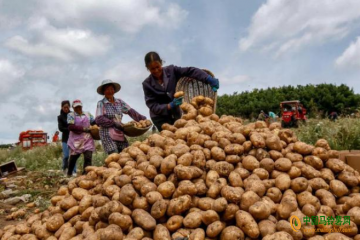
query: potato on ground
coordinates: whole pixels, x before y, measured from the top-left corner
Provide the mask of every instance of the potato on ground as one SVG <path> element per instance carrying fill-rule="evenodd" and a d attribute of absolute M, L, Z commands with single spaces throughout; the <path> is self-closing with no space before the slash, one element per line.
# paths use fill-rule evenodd
<path fill-rule="evenodd" d="M 156 221 L 149 213 L 142 209 L 135 209 L 132 213 L 132 218 L 136 224 L 145 230 L 148 231 L 154 230 L 156 226 Z"/>
<path fill-rule="evenodd" d="M 256 222 L 252 216 L 247 212 L 240 210 L 236 213 L 236 225 L 247 235 L 252 238 L 256 238 L 260 235 L 260 231 L 258 226 Z"/>

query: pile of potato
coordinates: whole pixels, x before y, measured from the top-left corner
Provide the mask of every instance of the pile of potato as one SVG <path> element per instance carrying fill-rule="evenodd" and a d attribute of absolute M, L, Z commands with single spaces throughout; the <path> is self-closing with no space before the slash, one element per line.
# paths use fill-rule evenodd
<path fill-rule="evenodd" d="M 140 120 L 139 122 L 133 121 L 127 122 L 129 123 L 124 124 L 125 128 L 127 126 L 131 126 L 133 125 L 138 128 L 149 128 L 147 127 L 152 126 L 152 122 L 149 120 Z"/>
<path fill-rule="evenodd" d="M 71 180 L 67 186 L 62 186 L 51 200 L 52 206 L 42 213 L 31 216 L 23 223 L 6 227 L 0 231 L 1 240 L 57 239 L 88 240 L 110 240 L 114 239 L 133 240 L 159 240 L 178 239 L 205 240 L 218 239 L 222 240 L 261 239 L 269 240 L 297 239 L 360 239 L 358 228 L 360 221 L 360 200 L 359 173 L 339 159 L 338 151 L 331 150 L 326 140 L 320 138 L 314 147 L 298 140 L 290 129 L 281 129 L 280 124 L 274 123 L 267 127 L 266 123 L 259 121 L 244 126 L 241 119 L 230 116 L 219 116 L 209 112 L 212 102 L 201 97 L 199 101 L 180 106 L 185 112 L 182 119 L 177 120 L 173 126 L 166 124 L 160 133 L 152 135 L 142 142 L 136 142 L 119 154 L 112 154 L 105 159 L 105 167 L 87 166 L 87 174 Z M 333 217 L 346 215 L 351 217 L 350 225 L 341 225 L 339 230 L 347 228 L 347 233 L 322 233 L 311 231 L 315 226 L 303 221 L 305 216 Z M 289 218 L 295 215 L 301 220 L 302 228 L 297 232 L 291 229 Z M 334 226 L 321 224 L 315 227 L 327 232 Z M 208 108 L 206 112 L 200 108 Z"/>

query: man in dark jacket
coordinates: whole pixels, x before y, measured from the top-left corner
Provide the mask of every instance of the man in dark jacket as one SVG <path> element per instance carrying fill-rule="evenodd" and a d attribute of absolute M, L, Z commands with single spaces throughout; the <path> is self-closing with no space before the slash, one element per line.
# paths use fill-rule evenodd
<path fill-rule="evenodd" d="M 63 157 L 62 168 L 64 172 L 64 174 L 67 174 L 68 163 L 69 155 L 69 148 L 67 143 L 68 141 L 69 136 L 69 132 L 67 120 L 67 116 L 70 111 L 70 102 L 67 100 L 61 102 L 61 108 L 60 115 L 56 118 L 58 118 L 58 127 L 60 131 L 61 133 L 62 131 L 62 145 Z M 76 173 L 76 167 L 75 165 L 74 173 Z"/>
<path fill-rule="evenodd" d="M 165 123 L 173 124 L 178 119 L 181 117 L 181 111 L 179 107 L 182 103 L 182 98 L 174 98 L 177 83 L 180 78 L 185 77 L 189 77 L 208 84 L 211 86 L 213 91 L 216 92 L 219 88 L 219 80 L 211 76 L 202 70 L 194 67 L 180 67 L 172 65 L 164 67 L 162 65 L 162 60 L 156 52 L 149 52 L 145 57 L 145 65 L 151 74 L 143 82 L 143 89 L 145 97 L 145 101 L 150 111 L 150 116 L 152 121 L 159 131 L 162 131 L 161 126 Z"/>

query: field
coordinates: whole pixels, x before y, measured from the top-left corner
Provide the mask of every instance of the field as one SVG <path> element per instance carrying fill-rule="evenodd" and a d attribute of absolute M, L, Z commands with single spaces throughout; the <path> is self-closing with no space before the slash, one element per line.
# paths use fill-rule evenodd
<path fill-rule="evenodd" d="M 15 161 L 18 167 L 24 167 L 24 170 L 8 178 L 0 185 L 0 199 L 22 196 L 26 194 L 30 195 L 29 202 L 36 202 L 36 207 L 32 208 L 28 208 L 28 215 L 37 208 L 41 210 L 45 209 L 49 204 L 50 197 L 55 194 L 59 186 L 66 184 L 67 180 L 61 171 L 62 153 L 60 145 L 48 145 L 50 146 L 33 149 L 28 151 L 23 151 L 18 147 L 12 150 L 4 149 L 0 149 L 0 164 L 13 160 Z M 335 123 L 328 120 L 319 120 L 311 119 L 305 124 L 294 130 L 300 140 L 313 145 L 319 138 L 323 138 L 327 139 L 332 149 L 340 150 L 351 149 L 360 149 L 360 119 L 341 119 Z M 5 216 L 15 209 L 13 207 L 20 208 L 25 207 L 26 203 L 22 202 L 14 204 L 8 204 L 0 202 L 0 225 L 11 224 L 13 221 L 4 221 Z M 106 156 L 98 142 L 96 151 L 93 155 L 93 165 L 101 166 Z M 13 192 L 10 196 L 2 196 L 1 192 L 12 185 Z M 133 141 L 145 139 L 148 136 L 144 136 L 140 138 L 129 138 L 130 145 Z M 78 166 L 78 170 L 81 171 L 82 161 L 81 157 Z"/>

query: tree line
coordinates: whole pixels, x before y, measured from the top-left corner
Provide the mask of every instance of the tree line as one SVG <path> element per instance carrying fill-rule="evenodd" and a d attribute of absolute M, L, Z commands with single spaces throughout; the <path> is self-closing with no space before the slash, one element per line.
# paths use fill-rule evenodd
<path fill-rule="evenodd" d="M 313 117 L 319 115 L 325 118 L 331 111 L 336 111 L 337 113 L 346 115 L 355 112 L 360 105 L 360 95 L 354 93 L 353 89 L 343 84 L 337 86 L 333 84 L 325 84 L 313 85 L 309 84 L 305 86 L 285 86 L 277 88 L 256 89 L 239 93 L 235 91 L 232 95 L 225 94 L 218 97 L 217 108 L 217 114 L 222 115 L 224 114 L 238 116 L 245 118 L 256 118 L 261 110 L 265 111 L 267 113 L 271 111 L 279 115 L 280 113 L 280 102 L 292 100 L 300 100 L 308 112 L 308 117 Z"/>

